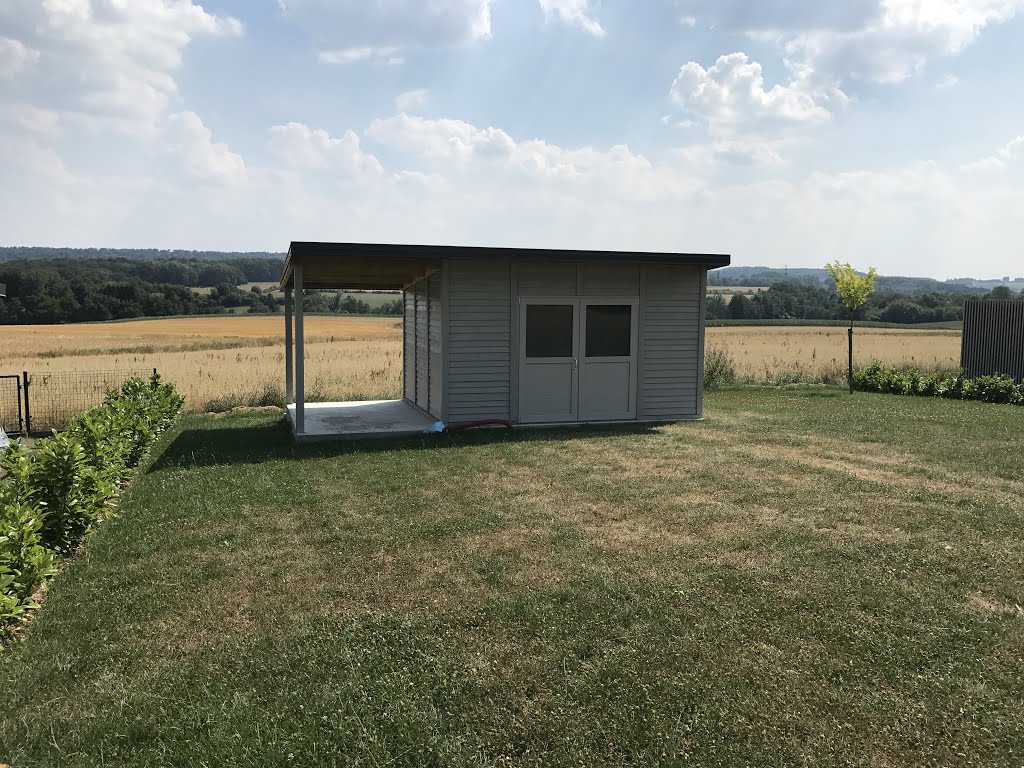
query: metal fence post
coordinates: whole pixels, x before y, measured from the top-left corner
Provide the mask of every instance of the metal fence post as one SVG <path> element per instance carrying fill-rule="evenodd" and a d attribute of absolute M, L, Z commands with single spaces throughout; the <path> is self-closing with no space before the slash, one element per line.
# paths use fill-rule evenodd
<path fill-rule="evenodd" d="M 22 380 L 15 375 L 15 379 L 17 386 L 17 401 L 18 423 L 19 432 L 26 436 L 27 436 L 27 429 L 24 420 L 22 400 Z"/>
<path fill-rule="evenodd" d="M 23 370 L 24 411 L 25 424 L 24 433 L 27 436 L 31 434 L 31 420 L 30 397 L 30 381 L 28 372 Z"/>

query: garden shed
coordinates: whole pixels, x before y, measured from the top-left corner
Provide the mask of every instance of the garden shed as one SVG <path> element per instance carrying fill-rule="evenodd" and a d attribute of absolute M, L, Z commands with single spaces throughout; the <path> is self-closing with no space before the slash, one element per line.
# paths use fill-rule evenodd
<path fill-rule="evenodd" d="M 702 417 L 705 297 L 708 270 L 730 264 L 728 255 L 308 242 L 292 242 L 280 283 L 285 295 L 286 386 L 289 416 L 298 440 L 417 433 L 436 421 L 453 424 L 501 418 L 517 425 L 676 421 Z M 302 292 L 314 289 L 403 291 L 403 399 L 354 403 L 305 403 Z"/>

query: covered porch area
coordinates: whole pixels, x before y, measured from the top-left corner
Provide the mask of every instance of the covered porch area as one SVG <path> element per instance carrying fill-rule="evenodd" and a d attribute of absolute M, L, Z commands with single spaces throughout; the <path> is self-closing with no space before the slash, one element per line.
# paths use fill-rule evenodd
<path fill-rule="evenodd" d="M 436 421 L 405 400 L 382 400 L 378 401 L 361 401 L 308 403 L 304 405 L 304 425 L 301 433 L 296 430 L 297 403 L 287 405 L 288 416 L 298 441 L 312 441 L 330 439 L 357 439 L 410 436 L 422 433 Z"/>
<path fill-rule="evenodd" d="M 285 325 L 285 386 L 288 418 L 296 440 L 301 442 L 334 439 L 356 439 L 407 436 L 421 433 L 437 420 L 407 399 L 394 400 L 308 403 L 305 396 L 305 340 L 303 296 L 305 290 L 404 290 L 439 270 L 442 262 L 438 255 L 422 248 L 365 244 L 292 242 L 280 284 L 284 293 Z"/>

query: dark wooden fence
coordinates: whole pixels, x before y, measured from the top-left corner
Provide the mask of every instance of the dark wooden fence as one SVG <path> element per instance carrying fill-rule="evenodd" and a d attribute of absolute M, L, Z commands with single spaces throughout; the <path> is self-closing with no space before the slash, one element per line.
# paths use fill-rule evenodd
<path fill-rule="evenodd" d="M 1012 376 L 1019 384 L 1024 378 L 1024 301 L 968 301 L 965 306 L 964 325 L 962 338 L 961 365 L 968 377 L 984 375 L 1000 374 Z"/>

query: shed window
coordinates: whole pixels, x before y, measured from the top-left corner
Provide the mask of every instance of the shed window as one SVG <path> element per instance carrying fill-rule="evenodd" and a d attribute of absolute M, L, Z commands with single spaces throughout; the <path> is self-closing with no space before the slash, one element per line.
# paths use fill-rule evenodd
<path fill-rule="evenodd" d="M 585 353 L 587 357 L 629 357 L 631 353 L 632 305 L 604 305 L 588 304 L 586 308 L 586 328 Z"/>
<path fill-rule="evenodd" d="M 528 304 L 526 310 L 526 358 L 565 358 L 573 356 L 574 307 L 570 304 L 545 305 L 539 304 Z"/>

